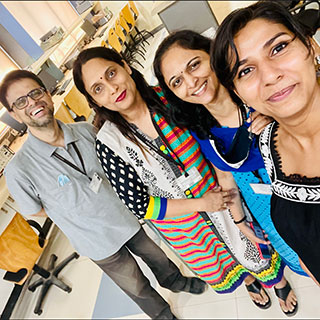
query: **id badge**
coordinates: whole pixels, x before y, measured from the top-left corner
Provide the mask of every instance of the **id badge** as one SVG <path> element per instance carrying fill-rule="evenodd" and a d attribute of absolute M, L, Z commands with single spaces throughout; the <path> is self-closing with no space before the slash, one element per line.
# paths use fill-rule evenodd
<path fill-rule="evenodd" d="M 259 183 L 250 183 L 250 185 L 253 191 L 257 194 L 272 195 L 272 190 L 271 185 L 267 184 Z"/>
<path fill-rule="evenodd" d="M 180 187 L 184 190 L 186 190 L 190 188 L 194 185 L 198 183 L 202 178 L 202 177 L 197 168 L 196 167 L 192 167 L 188 172 L 187 170 L 188 176 L 187 178 L 185 175 L 185 173 L 176 180 Z"/>
<path fill-rule="evenodd" d="M 92 179 L 89 185 L 89 187 L 93 192 L 97 194 L 98 193 L 102 182 L 102 178 L 95 172 L 93 175 Z"/>

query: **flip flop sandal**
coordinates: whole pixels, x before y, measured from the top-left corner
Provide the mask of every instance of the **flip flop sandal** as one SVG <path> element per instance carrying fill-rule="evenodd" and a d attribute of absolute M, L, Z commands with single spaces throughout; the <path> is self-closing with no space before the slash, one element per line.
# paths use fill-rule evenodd
<path fill-rule="evenodd" d="M 277 297 L 285 302 L 291 290 L 292 290 L 290 285 L 288 281 L 284 288 L 278 289 L 274 287 L 275 293 Z M 286 312 L 282 310 L 285 315 L 289 317 L 293 316 L 297 313 L 298 307 L 298 303 L 297 301 L 295 307 L 293 311 L 288 311 Z"/>
<path fill-rule="evenodd" d="M 255 301 L 251 298 L 254 304 L 261 309 L 268 309 L 271 305 L 271 300 L 269 296 L 260 283 L 256 278 L 255 280 L 252 284 L 248 285 L 246 285 L 247 291 L 253 293 L 262 295 L 261 294 L 261 289 L 263 290 L 268 297 L 268 302 L 265 304 L 260 304 L 260 303 Z"/>

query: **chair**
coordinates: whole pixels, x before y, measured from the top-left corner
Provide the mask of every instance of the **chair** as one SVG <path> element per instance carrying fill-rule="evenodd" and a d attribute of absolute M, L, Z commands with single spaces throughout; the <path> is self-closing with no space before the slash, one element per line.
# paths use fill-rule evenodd
<path fill-rule="evenodd" d="M 122 55 L 123 55 L 122 51 L 122 47 L 121 42 L 120 42 L 118 37 L 114 29 L 112 28 L 109 29 L 108 40 L 108 44 L 115 50 Z"/>
<path fill-rule="evenodd" d="M 137 21 L 139 16 L 139 12 L 134 2 L 135 1 L 129 1 L 129 3 L 123 8 L 125 13 L 125 17 L 129 17 L 129 13 L 131 13 L 131 15 L 134 21 Z M 154 37 L 154 35 L 150 32 L 148 30 L 144 29 L 140 31 L 137 26 L 135 22 L 134 24 L 134 28 L 137 33 L 135 37 L 139 37 L 140 36 L 143 40 L 149 44 L 149 43 L 144 36 L 147 34 L 148 35 Z"/>
<path fill-rule="evenodd" d="M 48 269 L 45 269 L 36 264 L 46 246 L 47 242 L 43 231 L 40 225 L 36 222 L 32 220 L 25 220 L 20 213 L 16 213 L 6 228 L 0 236 L 0 268 L 8 271 L 5 276 L 4 279 L 15 283 L 22 286 L 26 281 L 32 271 L 40 275 L 40 279 L 28 286 L 29 290 L 34 291 L 37 287 L 42 286 L 40 294 L 37 300 L 34 312 L 39 315 L 42 313 L 42 303 L 52 283 L 67 292 L 70 293 L 72 289 L 67 285 L 57 278 L 60 272 L 70 261 L 80 256 L 75 252 L 65 259 L 55 267 L 54 264 L 57 258 L 54 254 L 51 255 Z M 31 227 L 36 228 L 39 232 L 38 236 Z"/>
<path fill-rule="evenodd" d="M 107 42 L 103 40 L 101 42 L 101 46 L 108 48 L 109 48 L 109 46 Z"/>
<path fill-rule="evenodd" d="M 77 116 L 77 117 L 84 116 L 85 119 L 89 119 L 88 118 L 93 110 L 90 108 L 86 99 L 78 90 L 74 84 L 71 89 L 67 94 L 64 99 L 65 104 L 69 107 L 70 110 L 74 112 Z"/>
<path fill-rule="evenodd" d="M 151 44 L 147 41 L 142 32 L 137 28 L 135 20 L 131 10 L 130 9 L 128 4 L 126 4 L 122 9 L 120 13 L 121 13 L 129 27 L 130 31 L 130 36 L 132 40 L 136 45 L 140 43 L 143 45 L 144 41 L 145 42 L 149 45 Z M 136 33 L 133 37 L 132 32 L 134 29 Z M 139 38 L 140 36 L 140 40 Z"/>
<path fill-rule="evenodd" d="M 121 26 L 119 17 L 115 22 L 115 26 L 114 28 L 116 33 L 119 38 L 121 43 L 125 45 L 127 51 L 128 50 L 132 56 L 136 53 L 140 55 L 144 60 L 146 60 L 142 51 L 138 49 L 134 46 L 130 47 L 128 43 L 126 41 L 126 34 L 123 32 L 125 31 Z"/>
<path fill-rule="evenodd" d="M 66 105 L 65 105 L 63 101 L 60 106 L 57 110 L 54 115 L 56 119 L 57 119 L 65 123 L 70 123 L 74 122 L 74 120 L 71 115 Z"/>
<path fill-rule="evenodd" d="M 125 18 L 123 13 L 120 10 L 119 17 L 119 21 L 122 28 L 125 34 L 130 36 L 131 39 L 133 44 L 135 47 L 140 46 L 138 45 L 143 43 L 136 41 L 131 33 L 133 30 L 133 26 L 127 22 Z M 146 53 L 146 51 L 143 45 L 141 47 Z"/>
<path fill-rule="evenodd" d="M 136 6 L 135 5 L 134 1 L 129 1 L 129 6 L 133 13 L 135 21 L 136 19 L 137 21 L 137 19 L 139 15 L 139 11 L 138 11 Z"/>
<path fill-rule="evenodd" d="M 129 34 L 130 32 L 130 28 L 126 21 L 122 12 L 120 12 L 119 15 L 119 20 L 121 27 L 125 30 L 126 34 Z"/>
<path fill-rule="evenodd" d="M 122 8 L 121 12 L 123 15 L 126 21 L 129 25 L 130 29 L 134 28 L 135 24 L 135 20 L 130 9 L 128 4 L 127 4 Z"/>
<path fill-rule="evenodd" d="M 108 39 L 108 44 L 123 57 L 123 59 L 129 63 L 134 62 L 138 63 L 143 69 L 143 66 L 139 61 L 134 58 L 132 54 L 128 51 L 127 54 L 123 53 L 122 50 L 122 45 L 116 33 L 114 28 L 110 28 L 109 30 Z"/>
<path fill-rule="evenodd" d="M 139 15 L 139 12 L 134 2 L 135 1 L 129 1 L 129 7 L 133 14 L 134 20 L 137 20 Z M 140 32 L 142 33 L 146 33 L 153 37 L 155 36 L 150 32 L 145 29 L 144 29 Z"/>

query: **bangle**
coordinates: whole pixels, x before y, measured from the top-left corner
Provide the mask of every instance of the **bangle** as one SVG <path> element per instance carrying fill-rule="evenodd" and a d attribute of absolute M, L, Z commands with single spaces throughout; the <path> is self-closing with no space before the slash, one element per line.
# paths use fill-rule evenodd
<path fill-rule="evenodd" d="M 235 224 L 239 224 L 245 221 L 246 221 L 246 216 L 243 217 L 243 218 L 237 221 L 234 221 Z"/>

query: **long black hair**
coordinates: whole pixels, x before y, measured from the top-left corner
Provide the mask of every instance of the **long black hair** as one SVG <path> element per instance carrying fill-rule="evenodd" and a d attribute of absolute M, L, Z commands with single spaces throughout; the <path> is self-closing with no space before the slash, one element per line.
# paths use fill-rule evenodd
<path fill-rule="evenodd" d="M 172 33 L 163 40 L 156 52 L 153 64 L 154 73 L 158 80 L 159 84 L 163 91 L 170 105 L 170 115 L 172 122 L 179 126 L 188 128 L 189 129 L 195 131 L 200 138 L 204 139 L 210 136 L 210 129 L 215 126 L 220 126 L 218 122 L 202 104 L 195 104 L 184 101 L 177 97 L 168 87 L 164 79 L 161 68 L 162 61 L 163 57 L 168 50 L 174 46 L 178 46 L 190 50 L 201 50 L 209 54 L 210 54 L 211 39 L 203 36 L 196 32 L 189 30 L 183 30 Z M 242 105 L 241 101 L 234 95 L 232 97 L 235 103 L 239 105 Z"/>
<path fill-rule="evenodd" d="M 263 0 L 245 8 L 238 9 L 230 13 L 223 21 L 219 27 L 211 50 L 211 67 L 214 69 L 219 80 L 228 90 L 234 90 L 234 79 L 237 73 L 239 66 L 239 56 L 234 41 L 234 36 L 251 21 L 259 18 L 271 22 L 280 24 L 284 26 L 296 36 L 305 46 L 310 54 L 312 49 L 309 37 L 305 35 L 306 31 L 303 28 L 283 5 L 273 1 L 267 1 Z"/>
<path fill-rule="evenodd" d="M 122 116 L 119 112 L 107 109 L 108 106 L 100 107 L 86 90 L 83 81 L 82 66 L 91 59 L 97 58 L 101 58 L 108 61 L 112 61 L 123 67 L 124 65 L 124 58 L 118 53 L 115 50 L 103 47 L 94 47 L 85 50 L 80 53 L 73 65 L 73 76 L 76 87 L 86 98 L 90 107 L 93 108 L 96 113 L 96 118 L 95 125 L 99 130 L 107 119 L 108 120 L 116 125 L 123 135 L 138 145 L 141 146 L 136 138 L 130 125 Z M 130 67 L 132 71 L 131 77 L 132 77 L 136 85 L 136 87 L 142 98 L 146 103 L 151 112 L 156 112 L 161 114 L 167 119 L 169 119 L 167 108 L 162 103 L 155 91 L 148 85 L 143 76 L 139 71 L 132 67 Z"/>

